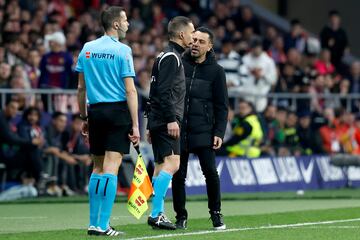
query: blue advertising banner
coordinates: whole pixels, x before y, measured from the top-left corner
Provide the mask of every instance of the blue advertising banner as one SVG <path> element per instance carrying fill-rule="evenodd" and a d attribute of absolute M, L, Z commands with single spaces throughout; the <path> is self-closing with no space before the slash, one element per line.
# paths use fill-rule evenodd
<path fill-rule="evenodd" d="M 247 192 L 270 191 L 285 191 L 313 189 L 338 188 L 349 186 L 360 187 L 360 168 L 355 167 L 343 168 L 337 167 L 330 164 L 328 156 L 307 156 L 303 157 L 276 157 L 272 158 L 268 157 L 253 159 L 217 157 L 217 168 L 220 178 L 222 192 Z M 206 194 L 206 184 L 198 159 L 194 156 L 189 159 L 188 171 L 186 182 L 186 190 L 188 194 Z"/>

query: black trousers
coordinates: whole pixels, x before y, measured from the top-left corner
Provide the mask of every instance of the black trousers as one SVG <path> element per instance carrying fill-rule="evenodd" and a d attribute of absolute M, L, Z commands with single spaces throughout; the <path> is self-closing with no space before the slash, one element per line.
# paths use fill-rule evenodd
<path fill-rule="evenodd" d="M 198 148 L 191 152 L 195 153 L 198 156 L 201 168 L 206 180 L 206 184 L 208 199 L 208 207 L 211 212 L 216 211 L 220 211 L 221 209 L 220 181 L 216 166 L 215 157 L 215 152 L 212 148 L 208 147 Z M 189 154 L 189 152 L 182 151 L 180 157 L 180 167 L 173 177 L 172 183 L 173 205 L 174 209 L 176 213 L 176 219 L 180 219 L 185 218 L 187 219 L 188 215 L 187 211 L 185 207 L 186 198 L 185 185 L 185 180 L 187 173 L 187 169 Z"/>

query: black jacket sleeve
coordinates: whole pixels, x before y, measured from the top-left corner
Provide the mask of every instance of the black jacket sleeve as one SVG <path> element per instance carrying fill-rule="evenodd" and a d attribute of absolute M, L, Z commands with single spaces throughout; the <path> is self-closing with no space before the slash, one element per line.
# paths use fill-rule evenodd
<path fill-rule="evenodd" d="M 163 111 L 164 117 L 167 123 L 174 122 L 176 121 L 176 116 L 174 103 L 172 99 L 172 90 L 175 83 L 174 80 L 176 78 L 172 77 L 177 73 L 179 67 L 178 65 L 178 61 L 174 55 L 169 55 L 164 58 L 160 63 L 159 69 L 158 90 L 160 101 L 160 107 Z"/>
<path fill-rule="evenodd" d="M 9 125 L 4 116 L 3 113 L 0 113 L 0 141 L 1 143 L 5 143 L 11 145 L 31 146 L 32 144 L 31 142 L 25 139 L 20 137 L 11 131 Z"/>
<path fill-rule="evenodd" d="M 244 130 L 243 131 L 241 135 L 237 135 L 235 134 L 226 142 L 226 146 L 231 146 L 237 144 L 241 141 L 246 138 L 250 135 L 252 131 L 252 127 L 248 122 L 244 121 L 242 121 L 241 125 L 238 127 L 240 127 Z"/>
<path fill-rule="evenodd" d="M 226 83 L 225 73 L 222 67 L 219 66 L 218 76 L 217 76 L 215 81 L 213 85 L 213 96 L 214 114 L 215 120 L 214 131 L 214 135 L 223 139 L 225 132 L 227 123 L 228 109 L 228 105 L 229 105 L 227 88 Z"/>

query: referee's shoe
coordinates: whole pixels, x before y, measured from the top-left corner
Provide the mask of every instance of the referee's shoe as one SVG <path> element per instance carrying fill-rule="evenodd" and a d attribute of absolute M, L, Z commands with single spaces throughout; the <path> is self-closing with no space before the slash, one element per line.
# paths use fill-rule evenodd
<path fill-rule="evenodd" d="M 106 230 L 104 231 L 102 230 L 98 227 L 90 226 L 87 231 L 88 235 L 99 236 L 106 236 L 113 237 L 118 236 L 122 234 L 124 234 L 124 232 L 117 231 L 112 227 L 111 226 Z"/>
<path fill-rule="evenodd" d="M 172 230 L 176 230 L 176 226 L 167 218 L 165 214 L 161 213 L 156 217 L 154 218 L 150 216 L 148 218 L 148 225 L 152 226 L 154 230 L 155 229 L 159 229 Z"/>

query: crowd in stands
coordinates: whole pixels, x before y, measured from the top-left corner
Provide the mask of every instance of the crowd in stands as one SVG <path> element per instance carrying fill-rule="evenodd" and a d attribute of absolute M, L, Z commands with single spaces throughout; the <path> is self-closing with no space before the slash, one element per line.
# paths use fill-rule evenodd
<path fill-rule="evenodd" d="M 219 64 L 225 68 L 228 89 L 231 94 L 231 106 L 225 143 L 218 155 L 257 157 L 262 155 L 279 156 L 342 153 L 360 154 L 360 116 L 355 115 L 360 106 L 359 101 L 354 100 L 349 103 L 344 98 L 347 94 L 360 92 L 360 62 L 355 61 L 349 66 L 343 64 L 342 59 L 350 50 L 346 32 L 341 25 L 341 14 L 335 10 L 329 12 L 328 22 L 316 37 L 306 31 L 299 20 L 292 20 L 290 32 L 283 32 L 258 18 L 249 6 L 241 5 L 241 0 L 222 1 L 218 0 L 197 1 L 191 0 L 165 1 L 134 0 L 130 1 L 112 0 L 101 1 L 97 0 L 74 1 L 56 0 L 0 0 L 0 88 L 19 89 L 77 89 L 77 75 L 74 70 L 78 55 L 84 43 L 102 35 L 103 31 L 98 20 L 100 11 L 108 5 L 122 5 L 126 10 L 130 24 L 125 43 L 131 46 L 137 75 L 135 81 L 141 93 L 149 92 L 151 67 L 155 58 L 167 43 L 166 28 L 169 19 L 178 15 L 190 16 L 195 26 L 206 26 L 213 30 L 216 36 L 214 48 Z M 46 192 L 50 195 L 72 194 L 74 190 L 83 191 L 91 162 L 87 144 L 81 136 L 81 126 L 75 97 L 60 94 L 53 96 L 53 114 L 49 113 L 48 97 L 44 95 L 29 95 L 14 93 L 0 99 L 2 109 L 0 117 L 0 160 L 7 165 L 8 177 L 16 179 L 32 177 L 40 186 L 42 178 L 56 177 L 51 184 L 47 184 Z M 267 94 L 270 93 L 308 93 L 310 98 L 293 100 L 291 96 L 278 98 L 256 97 L 250 94 Z M 337 98 L 325 96 L 333 93 L 338 94 Z M 146 94 L 141 97 L 144 103 Z"/>

